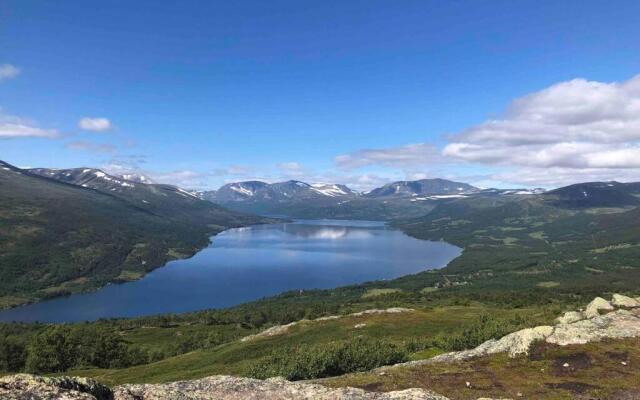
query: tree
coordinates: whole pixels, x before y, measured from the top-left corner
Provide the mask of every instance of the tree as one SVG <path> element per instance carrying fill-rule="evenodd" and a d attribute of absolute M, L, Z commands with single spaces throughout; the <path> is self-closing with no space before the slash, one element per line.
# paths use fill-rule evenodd
<path fill-rule="evenodd" d="M 76 358 L 75 350 L 70 331 L 67 327 L 61 326 L 54 326 L 43 331 L 34 336 L 28 347 L 28 354 L 26 362 L 26 370 L 29 372 L 41 373 L 46 372 L 63 372 L 75 364 Z"/>

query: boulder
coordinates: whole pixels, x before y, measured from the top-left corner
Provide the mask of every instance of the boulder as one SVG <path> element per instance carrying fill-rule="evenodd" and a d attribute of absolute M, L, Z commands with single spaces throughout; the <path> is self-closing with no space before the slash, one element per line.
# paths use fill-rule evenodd
<path fill-rule="evenodd" d="M 551 326 L 539 326 L 537 327 L 524 329 L 507 335 L 498 340 L 492 339 L 480 345 L 474 349 L 443 354 L 432 358 L 423 362 L 418 361 L 414 363 L 437 362 L 449 362 L 460 361 L 482 356 L 499 353 L 507 352 L 511 358 L 521 354 L 527 354 L 532 343 L 536 341 L 543 340 L 553 332 L 554 328 Z"/>
<path fill-rule="evenodd" d="M 608 301 L 600 297 L 595 297 L 587 306 L 584 314 L 586 318 L 593 318 L 599 316 L 601 310 L 606 311 L 610 311 L 615 309 Z"/>
<path fill-rule="evenodd" d="M 618 294 L 614 294 L 613 297 L 611 304 L 617 307 L 632 308 L 640 307 L 640 301 L 630 297 Z"/>
<path fill-rule="evenodd" d="M 584 344 L 605 339 L 615 339 L 636 337 L 640 337 L 640 312 L 636 312 L 640 309 L 636 309 L 632 311 L 624 310 L 619 310 L 603 315 L 599 315 L 591 319 L 582 320 L 574 323 L 557 325 L 551 335 L 546 338 L 546 342 L 559 345 Z"/>
<path fill-rule="evenodd" d="M 0 378 L 0 398 L 4 400 L 21 400 L 25 399 L 34 400 L 112 400 L 114 399 L 111 389 L 91 379 L 86 378 L 64 377 L 45 377 L 26 374 L 19 374 Z"/>
<path fill-rule="evenodd" d="M 562 316 L 557 318 L 556 321 L 559 324 L 568 324 L 579 321 L 583 319 L 585 319 L 585 317 L 583 313 L 579 311 L 571 311 L 564 313 Z"/>

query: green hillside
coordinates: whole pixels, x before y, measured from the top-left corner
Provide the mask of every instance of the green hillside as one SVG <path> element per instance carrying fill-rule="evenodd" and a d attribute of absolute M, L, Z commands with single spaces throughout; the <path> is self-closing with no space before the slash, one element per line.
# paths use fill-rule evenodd
<path fill-rule="evenodd" d="M 160 193 L 153 202 L 144 203 L 137 197 L 126 198 L 37 176 L 2 163 L 0 169 L 0 308 L 100 286 L 110 282 L 134 279 L 172 259 L 190 256 L 208 243 L 209 236 L 227 228 L 260 222 L 262 219 L 230 211 L 205 201 L 175 196 L 177 200 L 169 201 L 167 194 Z M 156 191 L 173 189 L 160 186 Z"/>

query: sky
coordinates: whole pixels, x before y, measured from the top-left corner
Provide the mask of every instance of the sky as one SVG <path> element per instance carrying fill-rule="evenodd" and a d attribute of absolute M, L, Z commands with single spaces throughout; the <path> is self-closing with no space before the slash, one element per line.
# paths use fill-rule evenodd
<path fill-rule="evenodd" d="M 488 187 L 555 187 L 576 182 L 600 180 L 640 181 L 640 1 L 506 1 L 316 0 L 297 1 L 60 1 L 4 0 L 0 4 L 0 159 L 21 167 L 98 167 L 115 174 L 136 171 L 159 181 L 193 189 L 214 189 L 225 183 L 250 179 L 342 183 L 363 191 L 391 181 L 441 177 Z"/>

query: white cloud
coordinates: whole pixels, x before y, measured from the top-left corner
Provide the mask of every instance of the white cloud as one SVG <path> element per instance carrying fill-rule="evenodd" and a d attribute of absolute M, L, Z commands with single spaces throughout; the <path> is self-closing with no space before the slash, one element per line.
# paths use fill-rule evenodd
<path fill-rule="evenodd" d="M 0 65 L 0 82 L 12 79 L 16 77 L 21 73 L 20 69 L 10 64 L 4 64 Z"/>
<path fill-rule="evenodd" d="M 494 174 L 490 176 L 490 181 L 507 183 L 511 186 L 543 187 L 552 188 L 564 186 L 580 182 L 608 181 L 615 180 L 622 182 L 633 182 L 639 180 L 640 173 L 640 169 L 614 169 L 592 168 L 577 169 L 573 168 L 551 167 L 553 168 L 522 168 L 514 169 Z"/>
<path fill-rule="evenodd" d="M 78 127 L 84 130 L 99 132 L 102 132 L 110 130 L 114 127 L 113 126 L 110 120 L 106 118 L 100 117 L 93 118 L 91 117 L 83 117 L 78 123 Z"/>
<path fill-rule="evenodd" d="M 444 148 L 443 155 L 467 161 L 499 165 L 547 168 L 551 167 L 574 168 L 635 168 L 640 166 L 640 75 L 624 82 L 603 83 L 578 79 L 560 83 L 512 102 L 503 118 L 488 121 L 470 128 L 454 136 L 453 141 Z"/>
<path fill-rule="evenodd" d="M 379 165 L 394 167 L 406 167 L 431 164 L 444 161 L 439 151 L 434 145 L 427 143 L 419 143 L 417 144 L 411 144 L 399 147 L 383 149 L 366 149 L 360 150 L 347 154 L 337 156 L 334 160 L 337 166 L 344 169 L 352 169 L 366 166 Z"/>
<path fill-rule="evenodd" d="M 47 129 L 38 127 L 34 122 L 26 119 L 15 116 L 4 114 L 0 112 L 0 139 L 23 138 L 33 137 L 40 138 L 56 138 L 60 136 L 60 133 L 54 129 Z"/>
<path fill-rule="evenodd" d="M 502 116 L 471 127 L 449 137 L 449 142 L 440 152 L 433 144 L 423 143 L 385 149 L 367 149 L 336 157 L 335 162 L 339 167 L 348 169 L 374 165 L 412 171 L 419 177 L 422 172 L 418 167 L 438 164 L 466 168 L 482 165 L 503 171 L 490 177 L 500 182 L 549 186 L 587 180 L 640 179 L 640 74 L 626 81 L 609 83 L 576 79 L 559 83 L 511 102 Z"/>

